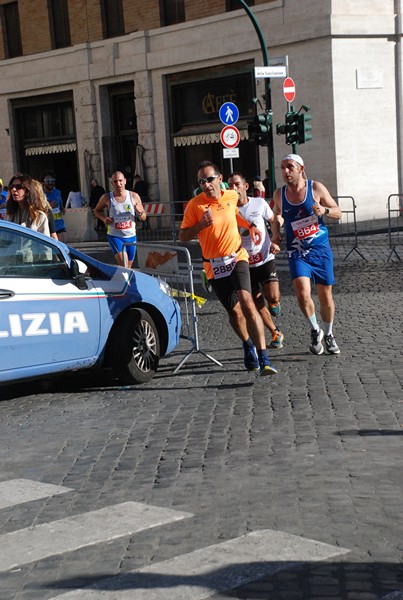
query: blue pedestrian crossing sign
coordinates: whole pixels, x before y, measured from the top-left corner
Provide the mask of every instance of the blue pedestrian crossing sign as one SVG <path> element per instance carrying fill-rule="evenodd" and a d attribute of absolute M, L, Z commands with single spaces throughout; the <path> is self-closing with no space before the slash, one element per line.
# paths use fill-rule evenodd
<path fill-rule="evenodd" d="M 224 125 L 234 125 L 238 121 L 239 117 L 239 112 L 238 108 L 233 102 L 227 102 L 220 106 L 219 113 L 219 117 L 221 121 Z"/>

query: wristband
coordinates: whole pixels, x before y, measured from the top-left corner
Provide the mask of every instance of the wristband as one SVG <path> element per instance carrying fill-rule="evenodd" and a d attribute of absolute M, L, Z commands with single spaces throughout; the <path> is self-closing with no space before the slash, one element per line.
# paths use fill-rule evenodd
<path fill-rule="evenodd" d="M 251 224 L 250 222 L 249 229 L 251 229 L 253 227 L 257 228 L 256 227 L 256 225 L 253 221 Z"/>

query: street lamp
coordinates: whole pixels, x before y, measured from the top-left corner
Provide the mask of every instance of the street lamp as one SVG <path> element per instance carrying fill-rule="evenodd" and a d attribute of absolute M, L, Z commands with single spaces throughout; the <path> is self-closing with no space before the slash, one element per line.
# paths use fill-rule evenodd
<path fill-rule="evenodd" d="M 274 148 L 273 139 L 273 130 L 271 125 L 267 136 L 268 156 L 269 178 L 269 195 L 272 199 L 276 187 L 275 178 Z M 244 0 L 238 0 L 248 15 L 253 24 L 253 25 L 258 36 L 262 52 L 264 66 L 269 66 L 269 60 L 266 42 L 265 41 L 259 25 L 254 15 Z M 270 78 L 264 78 L 265 84 L 265 98 L 267 114 L 272 114 Z"/>

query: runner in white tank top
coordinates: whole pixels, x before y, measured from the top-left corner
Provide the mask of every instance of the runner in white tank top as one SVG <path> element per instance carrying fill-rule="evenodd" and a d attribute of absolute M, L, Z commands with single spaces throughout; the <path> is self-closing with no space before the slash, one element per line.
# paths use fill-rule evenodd
<path fill-rule="evenodd" d="M 140 198 L 137 194 L 126 189 L 126 179 L 122 172 L 116 170 L 111 177 L 111 183 L 113 188 L 113 192 L 105 193 L 100 199 L 94 210 L 95 215 L 107 225 L 108 240 L 118 264 L 124 266 L 124 253 L 127 257 L 126 266 L 131 267 L 135 256 L 136 246 L 136 234 L 135 217 L 142 221 L 146 220 L 146 214 Z M 133 244 L 125 247 L 125 252 L 123 253 L 124 244 L 127 243 Z M 104 210 L 106 207 L 109 215 L 105 217 Z"/>

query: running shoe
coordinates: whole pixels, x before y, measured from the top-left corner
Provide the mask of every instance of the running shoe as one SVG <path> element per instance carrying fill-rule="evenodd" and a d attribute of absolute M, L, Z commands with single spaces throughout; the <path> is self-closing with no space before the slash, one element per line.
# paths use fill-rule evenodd
<path fill-rule="evenodd" d="M 259 369 L 259 363 L 255 346 L 252 346 L 248 348 L 244 348 L 244 362 L 245 368 L 249 371 L 258 371 Z"/>
<path fill-rule="evenodd" d="M 324 333 L 322 329 L 318 330 L 312 329 L 311 332 L 311 344 L 309 347 L 310 352 L 317 355 L 321 355 L 324 351 L 324 348 L 322 342 L 324 335 Z"/>
<path fill-rule="evenodd" d="M 279 349 L 283 347 L 284 336 L 278 329 L 272 334 L 272 339 L 269 345 L 269 348 L 275 349 Z"/>
<path fill-rule="evenodd" d="M 274 304 L 269 304 L 269 311 L 272 317 L 276 317 L 280 314 L 281 310 L 281 305 L 279 301 L 278 303 Z"/>
<path fill-rule="evenodd" d="M 266 355 L 267 356 L 263 356 L 260 360 L 260 376 L 264 376 L 272 374 L 276 374 L 278 372 L 277 370 L 272 364 L 268 356 Z"/>
<path fill-rule="evenodd" d="M 326 351 L 330 354 L 339 354 L 340 350 L 337 344 L 333 335 L 329 334 L 324 337 Z"/>

